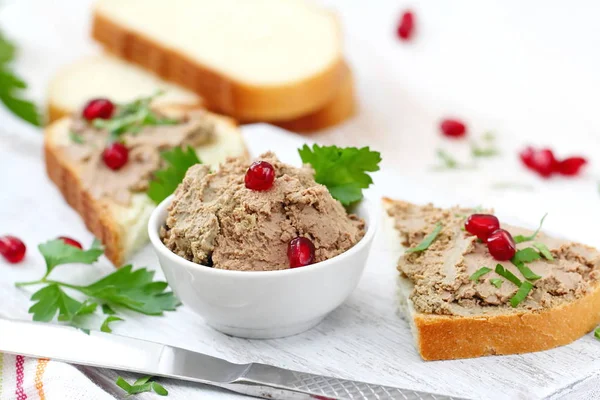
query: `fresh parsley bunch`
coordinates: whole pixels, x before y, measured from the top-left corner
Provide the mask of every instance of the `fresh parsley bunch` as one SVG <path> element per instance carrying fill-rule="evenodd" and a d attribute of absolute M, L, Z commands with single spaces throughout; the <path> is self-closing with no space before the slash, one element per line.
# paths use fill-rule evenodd
<path fill-rule="evenodd" d="M 75 263 L 92 264 L 97 261 L 104 251 L 99 242 L 95 240 L 90 249 L 84 250 L 65 244 L 62 240 L 58 239 L 39 244 L 38 248 L 46 263 L 46 272 L 42 278 L 36 281 L 15 283 L 19 287 L 30 285 L 45 285 L 32 295 L 31 299 L 34 303 L 29 310 L 35 321 L 50 322 L 58 314 L 57 321 L 66 322 L 75 326 L 81 326 L 81 317 L 94 313 L 100 303 L 104 314 L 108 315 L 100 329 L 105 332 L 111 332 L 109 323 L 123 320 L 115 315 L 114 308 L 122 307 L 147 315 L 161 315 L 165 311 L 175 310 L 180 303 L 171 291 L 166 291 L 167 283 L 163 281 L 153 281 L 154 272 L 144 268 L 133 270 L 131 265 L 124 266 L 111 274 L 89 285 L 75 285 L 49 279 L 49 275 L 59 265 Z M 89 297 L 82 302 L 75 299 L 68 294 L 66 290 L 77 291 Z"/>
<path fill-rule="evenodd" d="M 20 118 L 36 126 L 41 126 L 41 119 L 36 107 L 33 103 L 23 99 L 20 92 L 28 87 L 26 83 L 14 73 L 11 64 L 15 57 L 16 51 L 15 45 L 11 42 L 0 32 L 0 101 L 5 105 L 7 109 Z"/>
<path fill-rule="evenodd" d="M 368 188 L 373 182 L 368 172 L 378 171 L 381 157 L 379 152 L 373 151 L 366 147 L 361 148 L 351 147 L 342 148 L 335 146 L 321 146 L 314 144 L 311 149 L 307 144 L 298 150 L 303 163 L 309 163 L 315 171 L 315 181 L 326 186 L 333 197 L 346 206 L 362 199 L 363 195 L 362 190 Z"/>

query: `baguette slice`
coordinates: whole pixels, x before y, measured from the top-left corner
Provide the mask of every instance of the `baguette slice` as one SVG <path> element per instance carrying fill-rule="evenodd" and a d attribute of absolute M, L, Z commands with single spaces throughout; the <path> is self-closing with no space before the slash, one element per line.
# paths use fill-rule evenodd
<path fill-rule="evenodd" d="M 110 200 L 94 198 L 84 187 L 80 172 L 75 165 L 63 156 L 59 148 L 70 143 L 69 135 L 71 118 L 65 117 L 45 127 L 45 159 L 48 176 L 55 183 L 67 202 L 80 214 L 89 230 L 104 244 L 106 257 L 118 268 L 147 242 L 147 223 L 155 205 L 145 193 L 134 193 L 130 206 L 124 206 Z M 227 118 L 210 113 L 207 117 L 213 119 L 216 125 L 216 136 L 214 140 L 195 149 L 203 163 L 216 166 L 228 157 L 235 156 L 248 155 L 245 144 L 237 127 L 233 121 Z M 185 108 L 164 105 L 161 110 L 168 114 L 174 116 L 183 112 Z"/>
<path fill-rule="evenodd" d="M 417 349 L 424 360 L 442 360 L 523 353 L 545 350 L 571 343 L 589 332 L 600 323 L 600 284 L 597 277 L 600 270 L 600 257 L 598 251 L 583 245 L 574 244 L 579 250 L 587 253 L 592 259 L 586 268 L 590 275 L 595 274 L 586 293 L 576 298 L 568 299 L 550 307 L 533 310 L 521 305 L 516 308 L 507 307 L 494 310 L 494 306 L 487 306 L 487 311 L 468 315 L 444 315 L 420 312 L 414 304 L 420 294 L 415 293 L 415 283 L 402 272 L 398 278 L 399 313 L 408 321 L 415 340 Z M 394 218 L 389 215 L 394 207 L 420 207 L 404 202 L 383 198 L 383 205 L 386 210 L 384 228 L 390 243 L 396 246 L 395 251 L 399 254 L 403 253 L 402 243 L 407 242 L 405 232 L 397 231 Z M 491 278 L 502 278 L 491 271 L 480 279 L 478 284 L 484 284 Z M 537 286 L 546 282 L 543 276 L 529 296 L 536 296 Z M 539 240 L 552 240 L 540 233 Z M 515 275 L 524 280 L 522 275 L 514 268 Z M 504 280 L 503 287 L 512 283 Z M 531 241 L 522 245 L 531 246 Z M 556 262 L 562 262 L 561 255 Z M 488 267 L 495 268 L 491 263 Z"/>
<path fill-rule="evenodd" d="M 118 103 L 125 103 L 140 97 L 148 96 L 161 89 L 165 94 L 156 98 L 154 105 L 181 105 L 195 108 L 203 106 L 205 102 L 200 96 L 178 85 L 169 83 L 138 66 L 109 55 L 96 55 L 83 59 L 60 70 L 49 84 L 47 110 L 50 122 L 79 111 L 89 99 L 100 97 L 109 98 Z M 354 87 L 351 72 L 348 66 L 344 64 L 344 79 L 334 99 L 323 108 L 305 116 L 288 121 L 281 121 L 275 124 L 286 129 L 297 132 L 308 132 L 324 129 L 342 122 L 351 117 L 355 111 Z"/>
<path fill-rule="evenodd" d="M 94 9 L 92 36 L 111 52 L 124 59 L 140 65 L 166 79 L 180 84 L 203 97 L 212 109 L 240 120 L 278 121 L 297 118 L 322 108 L 333 99 L 342 82 L 344 71 L 341 49 L 341 35 L 337 18 L 331 13 L 301 0 L 172 0 L 100 0 Z"/>

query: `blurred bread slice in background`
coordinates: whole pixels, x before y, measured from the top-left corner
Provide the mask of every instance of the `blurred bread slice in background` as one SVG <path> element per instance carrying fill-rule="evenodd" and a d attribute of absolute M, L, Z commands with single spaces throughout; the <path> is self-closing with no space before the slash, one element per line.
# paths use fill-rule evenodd
<path fill-rule="evenodd" d="M 155 106 L 170 105 L 195 108 L 205 106 L 205 102 L 202 97 L 178 85 L 170 83 L 136 65 L 110 55 L 95 55 L 80 60 L 67 66 L 58 72 L 49 84 L 47 110 L 50 122 L 80 111 L 90 99 L 101 97 L 108 98 L 117 103 L 127 103 L 137 98 L 151 95 L 159 90 L 165 93 L 154 100 Z M 333 100 L 321 109 L 299 118 L 286 121 L 280 121 L 275 124 L 291 131 L 300 132 L 316 131 L 333 126 L 350 118 L 355 112 L 354 85 L 351 72 L 348 66 L 344 63 L 344 74 L 342 82 Z"/>
<path fill-rule="evenodd" d="M 110 52 L 147 69 L 200 95 L 212 110 L 228 115 L 242 121 L 279 121 L 295 119 L 317 111 L 332 101 L 342 84 L 345 70 L 342 54 L 341 34 L 338 20 L 334 14 L 311 3 L 300 0 L 170 0 L 98 0 L 93 13 L 92 36 Z"/>

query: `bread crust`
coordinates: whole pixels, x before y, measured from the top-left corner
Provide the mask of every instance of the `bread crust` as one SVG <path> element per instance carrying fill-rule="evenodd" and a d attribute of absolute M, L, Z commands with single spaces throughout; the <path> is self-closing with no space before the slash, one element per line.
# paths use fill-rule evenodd
<path fill-rule="evenodd" d="M 123 233 L 109 211 L 109 205 L 100 200 L 93 198 L 84 187 L 78 174 L 70 164 L 60 157 L 52 142 L 52 125 L 46 128 L 44 148 L 46 170 L 49 177 L 56 185 L 69 205 L 79 213 L 89 231 L 93 233 L 104 245 L 106 257 L 117 267 L 123 265 L 125 254 L 122 246 Z"/>
<path fill-rule="evenodd" d="M 126 60 L 140 65 L 166 79 L 177 83 L 202 96 L 209 103 L 209 108 L 241 120 L 255 120 L 278 121 L 294 119 L 321 109 L 333 99 L 342 82 L 344 71 L 344 62 L 341 56 L 331 65 L 319 73 L 307 79 L 280 86 L 254 86 L 243 83 L 200 64 L 180 52 L 167 48 L 143 35 L 113 21 L 96 9 L 93 14 L 92 29 L 92 37 L 103 45 L 110 52 Z"/>
<path fill-rule="evenodd" d="M 424 360 L 444 360 L 479 357 L 489 355 L 501 355 L 525 353 L 546 350 L 571 343 L 594 329 L 600 322 L 600 284 L 596 284 L 585 296 L 552 308 L 535 311 L 512 312 L 508 314 L 493 315 L 451 316 L 416 313 L 413 318 L 417 345 L 417 349 Z M 394 204 L 394 199 L 383 198 L 384 207 Z"/>

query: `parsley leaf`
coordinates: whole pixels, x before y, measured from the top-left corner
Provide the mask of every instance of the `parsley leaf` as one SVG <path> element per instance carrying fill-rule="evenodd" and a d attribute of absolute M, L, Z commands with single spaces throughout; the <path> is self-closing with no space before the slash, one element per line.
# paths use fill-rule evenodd
<path fill-rule="evenodd" d="M 373 151 L 366 147 L 361 148 L 351 147 L 342 148 L 335 146 L 325 146 L 313 145 L 312 149 L 306 144 L 298 150 L 303 163 L 310 164 L 315 171 L 315 181 L 326 186 L 333 197 L 346 206 L 362 199 L 363 195 L 362 190 L 368 188 L 373 182 L 371 176 L 366 172 L 373 172 L 378 171 L 381 157 L 379 152 Z"/>
<path fill-rule="evenodd" d="M 10 64 L 13 60 L 15 56 L 15 45 L 4 37 L 0 31 L 0 101 L 14 114 L 25 121 L 37 126 L 41 126 L 41 121 L 40 116 L 34 104 L 21 98 L 21 91 L 27 88 L 27 84 L 11 70 Z"/>
<path fill-rule="evenodd" d="M 528 236 L 518 235 L 514 237 L 515 243 L 521 243 L 527 241 L 533 241 L 541 229 L 542 226 L 545 219 L 548 214 L 546 213 L 542 218 L 539 225 L 537 229 L 532 235 Z"/>
<path fill-rule="evenodd" d="M 490 283 L 496 287 L 499 288 L 502 286 L 503 280 L 499 278 L 492 278 L 491 280 L 490 278 Z"/>
<path fill-rule="evenodd" d="M 532 246 L 539 250 L 540 254 L 545 258 L 548 260 L 553 261 L 554 259 L 553 255 L 552 254 L 546 245 L 542 243 L 537 242 L 532 244 Z"/>
<path fill-rule="evenodd" d="M 151 376 L 146 376 L 139 379 L 135 381 L 133 385 L 129 383 L 119 376 L 115 383 L 128 394 L 131 395 L 145 392 L 149 392 L 153 391 L 157 394 L 161 396 L 167 396 L 168 392 L 163 386 L 156 382 L 151 379 L 155 379 Z"/>
<path fill-rule="evenodd" d="M 185 174 L 190 167 L 201 162 L 192 147 L 188 146 L 185 152 L 180 146 L 174 148 L 161 154 L 162 158 L 166 160 L 169 165 L 163 169 L 155 172 L 153 180 L 149 184 L 147 194 L 155 203 L 159 203 L 173 193 L 177 187 L 183 180 Z"/>
<path fill-rule="evenodd" d="M 100 329 L 102 332 L 111 333 L 112 333 L 112 330 L 109 325 L 111 322 L 120 321 L 124 321 L 123 319 L 117 316 L 111 315 L 110 314 L 103 322 Z"/>
<path fill-rule="evenodd" d="M 594 332 L 594 337 L 595 335 L 596 339 L 600 340 L 600 327 L 596 328 Z"/>
<path fill-rule="evenodd" d="M 57 266 L 63 264 L 78 263 L 91 264 L 97 261 L 99 257 L 103 254 L 104 250 L 95 242 L 90 249 L 85 251 L 76 247 L 66 244 L 60 239 L 54 239 L 38 245 L 38 249 L 43 256 L 46 262 L 47 271 L 47 275 Z"/>
<path fill-rule="evenodd" d="M 109 315 L 102 325 L 101 331 L 110 332 L 109 323 L 123 320 L 115 315 L 112 306 L 122 306 L 146 315 L 161 315 L 165 311 L 175 310 L 180 304 L 172 292 L 167 291 L 167 282 L 153 280 L 155 272 L 142 268 L 134 271 L 131 265 L 125 266 L 109 275 L 87 286 L 80 286 L 48 279 L 49 275 L 57 265 L 77 262 L 90 264 L 96 261 L 104 251 L 96 239 L 91 248 L 85 251 L 65 244 L 61 239 L 49 241 L 40 245 L 39 249 L 46 261 L 47 271 L 41 279 L 36 281 L 15 283 L 18 287 L 23 286 L 44 284 L 46 285 L 32 295 L 31 299 L 34 303 L 29 310 L 35 321 L 49 322 L 58 314 L 58 320 L 62 322 L 69 322 L 77 327 L 78 317 L 94 313 L 98 307 L 98 300 L 102 303 L 102 309 L 104 313 Z M 81 302 L 68 295 L 63 289 L 63 287 L 86 295 L 90 298 Z"/>
<path fill-rule="evenodd" d="M 482 267 L 471 275 L 469 279 L 476 282 L 484 275 L 492 271 L 491 269 L 486 267 Z"/>
<path fill-rule="evenodd" d="M 504 266 L 500 264 L 497 264 L 495 270 L 496 273 L 501 276 L 505 278 L 517 286 L 520 287 L 522 283 L 520 279 L 513 274 L 510 270 L 504 268 Z"/>
<path fill-rule="evenodd" d="M 442 223 L 438 222 L 435 227 L 433 231 L 426 236 L 416 247 L 410 248 L 406 250 L 406 253 L 421 252 L 429 248 L 431 244 L 437 237 L 443 228 Z"/>
<path fill-rule="evenodd" d="M 534 287 L 530 282 L 526 281 L 524 281 L 519 288 L 515 295 L 510 299 L 510 303 L 512 307 L 517 307 L 521 302 L 525 300 L 528 295 Z"/>

